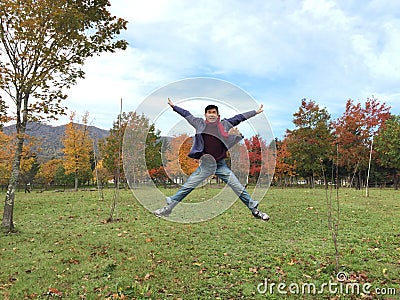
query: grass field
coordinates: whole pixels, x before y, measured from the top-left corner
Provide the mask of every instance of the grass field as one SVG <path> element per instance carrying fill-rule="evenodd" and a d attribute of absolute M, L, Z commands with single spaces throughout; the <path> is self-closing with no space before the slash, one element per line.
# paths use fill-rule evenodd
<path fill-rule="evenodd" d="M 321 189 L 281 189 L 271 188 L 259 206 L 272 216 L 268 223 L 253 218 L 239 200 L 225 213 L 207 222 L 191 224 L 174 223 L 155 217 L 135 200 L 130 191 L 121 191 L 121 198 L 116 208 L 115 222 L 105 222 L 109 215 L 112 191 L 106 191 L 106 201 L 98 201 L 98 193 L 93 191 L 69 192 L 17 193 L 14 217 L 18 234 L 0 234 L 0 298 L 5 299 L 276 299 L 284 298 L 309 299 L 400 299 L 400 193 L 392 190 L 371 190 L 369 199 L 364 197 L 364 191 L 340 189 L 340 218 L 338 244 L 340 252 L 339 269 L 335 269 L 335 251 L 328 226 L 325 191 Z M 337 278 L 338 271 L 345 272 L 347 280 L 340 283 Z"/>

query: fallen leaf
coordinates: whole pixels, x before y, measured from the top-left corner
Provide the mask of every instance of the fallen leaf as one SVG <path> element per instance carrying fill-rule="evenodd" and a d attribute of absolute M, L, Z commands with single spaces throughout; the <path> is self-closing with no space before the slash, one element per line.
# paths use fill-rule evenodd
<path fill-rule="evenodd" d="M 249 271 L 255 274 L 259 273 L 258 272 L 257 268 L 255 267 L 251 268 L 249 268 Z"/>
<path fill-rule="evenodd" d="M 78 264 L 81 262 L 79 260 L 75 259 L 70 259 L 69 262 L 71 264 Z"/>

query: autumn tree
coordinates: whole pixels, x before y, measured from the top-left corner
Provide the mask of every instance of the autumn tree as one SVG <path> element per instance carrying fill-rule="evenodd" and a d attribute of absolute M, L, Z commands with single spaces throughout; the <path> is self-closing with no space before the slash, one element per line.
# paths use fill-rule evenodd
<path fill-rule="evenodd" d="M 7 115 L 7 111 L 9 107 L 7 106 L 5 101 L 0 94 L 0 131 L 2 131 L 5 123 L 6 123 L 10 121 L 10 117 Z"/>
<path fill-rule="evenodd" d="M 245 185 L 249 183 L 249 175 L 250 163 L 248 149 L 245 141 L 241 141 L 235 144 L 232 148 L 230 148 L 228 152 L 227 162 L 228 164 L 230 159 L 230 167 L 237 177 L 241 183 Z"/>
<path fill-rule="evenodd" d="M 8 181 L 10 174 L 11 170 L 11 166 L 10 161 L 12 161 L 13 151 L 13 138 L 10 136 L 1 131 L 0 132 L 0 184 L 5 185 L 9 182 Z"/>
<path fill-rule="evenodd" d="M 288 139 L 285 137 L 282 141 L 276 140 L 276 160 L 275 175 L 275 179 L 279 184 L 283 182 L 283 185 L 286 186 L 290 184 L 293 177 L 296 176 L 296 161 L 292 159 L 292 156 L 288 149 L 287 142 L 288 144 Z"/>
<path fill-rule="evenodd" d="M 356 188 L 361 189 L 362 184 L 362 172 L 366 171 L 368 167 L 369 158 L 372 145 L 372 141 L 380 128 L 390 116 L 390 109 L 385 103 L 381 103 L 375 98 L 368 98 L 363 106 L 359 103 L 355 103 L 350 98 L 346 104 L 346 109 L 342 116 L 333 122 L 335 141 L 338 146 L 339 157 L 340 157 L 338 164 L 346 168 L 351 186 L 354 177 L 357 179 L 356 184 Z M 355 177 L 356 173 L 359 176 Z"/>
<path fill-rule="evenodd" d="M 163 149 L 164 155 L 164 164 L 166 172 L 170 178 L 174 180 L 175 181 L 179 178 L 181 173 L 180 169 L 179 160 L 179 151 L 181 143 L 188 138 L 188 135 L 184 134 L 185 135 L 180 135 L 171 137 L 168 142 L 167 146 Z"/>
<path fill-rule="evenodd" d="M 154 183 L 162 183 L 165 187 L 170 180 L 170 179 L 164 167 L 165 166 L 159 166 L 159 167 L 148 170 L 150 178 L 152 179 Z"/>
<path fill-rule="evenodd" d="M 185 137 L 179 148 L 178 152 L 178 156 L 179 164 L 181 169 L 184 174 L 189 176 L 196 170 L 199 165 L 198 161 L 195 159 L 189 157 L 188 155 L 192 147 L 193 141 L 192 137 Z"/>
<path fill-rule="evenodd" d="M 182 175 L 190 176 L 198 166 L 198 160 L 188 157 L 188 155 L 192 146 L 192 138 L 185 134 L 183 134 L 174 136 L 170 139 L 168 148 L 165 152 L 165 156 L 166 160 L 164 164 L 166 167 L 166 172 L 170 178 L 174 178 L 176 180 L 182 180 Z"/>
<path fill-rule="evenodd" d="M 20 174 L 20 181 L 24 182 L 25 188 L 25 192 L 30 192 L 32 185 L 34 179 L 39 170 L 40 166 L 37 156 L 36 152 L 32 150 L 35 142 L 34 140 L 30 140 L 23 148 L 21 159 Z"/>
<path fill-rule="evenodd" d="M 1 0 L 0 5 L 0 87 L 15 104 L 15 108 L 9 110 L 15 119 L 17 136 L 15 155 L 12 162 L 12 169 L 8 189 L 6 194 L 2 226 L 10 230 L 14 229 L 13 218 L 13 211 L 15 195 L 15 188 L 19 177 L 21 156 L 24 142 L 24 138 L 27 122 L 33 118 L 40 119 L 56 118 L 59 114 L 64 114 L 64 109 L 60 102 L 66 98 L 65 89 L 76 84 L 77 80 L 84 77 L 84 73 L 81 67 L 89 57 L 105 52 L 113 52 L 118 49 L 125 49 L 127 45 L 126 41 L 116 39 L 122 29 L 126 29 L 126 21 L 115 17 L 108 11 L 109 1 L 31 0 Z"/>
<path fill-rule="evenodd" d="M 380 165 L 389 169 L 393 177 L 394 187 L 397 191 L 398 187 L 398 178 L 400 171 L 400 115 L 393 116 L 386 121 L 379 131 L 377 136 L 375 140 L 375 144 L 376 150 L 378 154 L 378 162 Z"/>
<path fill-rule="evenodd" d="M 245 141 L 244 141 L 248 151 L 249 161 L 250 162 L 249 169 L 249 182 L 254 183 L 256 183 L 258 178 L 259 177 L 262 165 L 262 158 L 260 138 L 259 136 L 253 136 L 249 139 L 245 139 Z"/>
<path fill-rule="evenodd" d="M 56 181 L 56 176 L 57 172 L 60 167 L 63 167 L 63 160 L 61 159 L 51 159 L 41 165 L 39 170 L 36 176 L 36 180 L 44 185 L 45 187 Z"/>
<path fill-rule="evenodd" d="M 243 141 L 246 147 L 249 162 L 248 167 L 248 176 L 249 174 L 248 183 L 261 183 L 261 179 L 266 178 L 268 182 L 274 171 L 275 164 L 271 162 L 275 160 L 275 151 L 271 151 L 271 147 L 275 149 L 275 144 L 271 145 L 267 145 L 265 140 L 257 134 Z M 243 152 L 242 156 L 246 154 Z"/>
<path fill-rule="evenodd" d="M 93 172 L 93 176 L 100 185 L 101 187 L 109 180 L 111 176 L 109 171 L 105 168 L 103 164 L 103 160 L 101 160 L 96 164 L 95 169 Z"/>
<path fill-rule="evenodd" d="M 21 157 L 21 169 L 19 175 L 19 180 L 25 183 L 26 191 L 31 191 L 28 188 L 32 182 L 39 168 L 39 165 L 36 152 L 33 149 L 35 145 L 35 140 L 27 136 L 26 138 L 28 142 L 23 146 Z M 16 150 L 14 141 L 17 137 L 14 135 L 8 135 L 0 131 L 0 183 L 6 185 L 9 180 L 10 173 L 12 166 L 11 162 Z"/>
<path fill-rule="evenodd" d="M 314 184 L 314 179 L 316 175 L 322 175 L 321 162 L 327 165 L 332 149 L 332 136 L 330 128 L 330 115 L 326 108 L 321 108 L 314 101 L 303 99 L 298 111 L 294 115 L 293 123 L 297 127 L 293 130 L 287 130 L 287 148 L 296 164 L 296 171 L 302 176 L 308 179 L 312 187 Z"/>
<path fill-rule="evenodd" d="M 92 140 L 89 135 L 88 124 L 88 113 L 85 114 L 82 119 L 82 124 L 75 123 L 75 113 L 71 113 L 70 122 L 66 126 L 63 141 L 64 148 L 63 149 L 64 157 L 63 161 L 66 175 L 70 174 L 74 174 L 74 188 L 76 192 L 78 188 L 79 179 L 86 179 L 92 172 L 91 168 L 92 146 L 93 145 Z"/>

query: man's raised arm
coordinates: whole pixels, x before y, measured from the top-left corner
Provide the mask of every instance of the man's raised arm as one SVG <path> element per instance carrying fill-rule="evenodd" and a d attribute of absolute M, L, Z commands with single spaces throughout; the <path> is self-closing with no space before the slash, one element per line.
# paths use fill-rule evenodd
<path fill-rule="evenodd" d="M 174 109 L 174 105 L 171 99 L 169 97 L 168 99 L 168 103 L 172 109 L 173 107 Z"/>
<path fill-rule="evenodd" d="M 259 114 L 263 112 L 264 111 L 263 106 L 263 104 L 261 104 L 259 108 L 256 110 L 256 114 Z"/>
<path fill-rule="evenodd" d="M 179 114 L 187 120 L 189 124 L 190 124 L 194 127 L 197 128 L 198 124 L 204 121 L 203 120 L 203 119 L 199 117 L 195 117 L 188 111 L 180 107 L 175 105 L 169 97 L 168 99 L 168 103 L 173 110 Z"/>

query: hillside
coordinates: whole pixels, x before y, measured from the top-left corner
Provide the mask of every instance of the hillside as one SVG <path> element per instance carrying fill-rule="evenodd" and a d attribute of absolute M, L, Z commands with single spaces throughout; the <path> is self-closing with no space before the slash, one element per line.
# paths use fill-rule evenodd
<path fill-rule="evenodd" d="M 27 127 L 26 133 L 37 141 L 38 145 L 38 149 L 37 151 L 39 160 L 43 162 L 47 161 L 53 158 L 59 158 L 63 156 L 62 149 L 63 149 L 62 140 L 65 130 L 65 125 L 53 126 L 41 123 L 29 123 Z M 110 131 L 98 128 L 94 126 L 89 126 L 89 131 L 90 135 L 94 140 L 97 145 L 98 140 L 107 137 Z M 11 125 L 3 128 L 6 134 L 11 134 L 15 133 L 15 125 Z"/>

